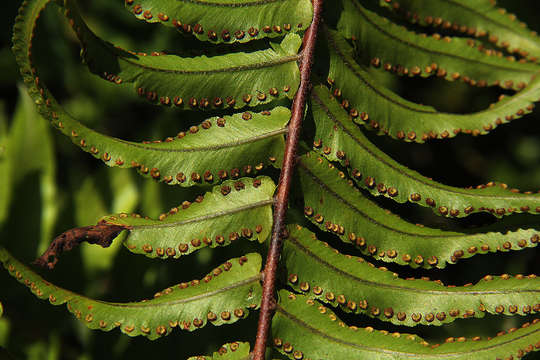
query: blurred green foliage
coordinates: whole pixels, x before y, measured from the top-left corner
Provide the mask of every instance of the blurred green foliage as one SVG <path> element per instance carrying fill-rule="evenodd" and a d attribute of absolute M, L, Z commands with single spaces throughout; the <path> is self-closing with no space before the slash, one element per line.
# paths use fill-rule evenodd
<path fill-rule="evenodd" d="M 154 217 L 184 200 L 195 197 L 191 190 L 175 188 L 142 179 L 131 170 L 111 169 L 74 147 L 71 141 L 49 127 L 48 122 L 38 116 L 21 86 L 17 67 L 10 51 L 11 28 L 21 1 L 6 1 L 2 3 L 0 43 L 0 242 L 20 260 L 29 263 L 44 249 L 53 237 L 69 228 L 91 224 L 107 213 L 136 211 Z M 0 358 L 11 356 L 15 359 L 141 359 L 153 356 L 184 358 L 196 354 L 211 353 L 226 341 L 253 340 L 257 315 L 231 326 L 219 328 L 209 326 L 195 333 L 176 331 L 167 337 L 151 342 L 143 338 L 130 338 L 115 331 L 108 333 L 88 330 L 62 307 L 54 307 L 37 299 L 4 272 L 0 272 L 0 300 L 4 306 L 0 322 Z M 42 77 L 66 109 L 83 123 L 110 135 L 132 140 L 164 138 L 190 126 L 181 112 L 151 106 L 138 99 L 135 92 L 121 90 L 93 75 L 80 63 L 78 46 L 71 31 L 53 9 L 48 9 L 38 27 L 35 52 Z M 523 190 L 538 191 L 540 182 L 540 114 L 536 110 L 532 115 L 501 127 L 484 137 L 459 136 L 453 140 L 431 142 L 425 145 L 397 142 L 387 138 L 372 136 L 372 140 L 400 162 L 443 183 L 459 186 L 475 185 L 493 180 L 506 183 Z M 130 256 L 117 242 L 107 250 L 86 245 L 64 256 L 54 272 L 42 272 L 46 278 L 65 288 L 97 298 L 113 301 L 128 301 L 151 297 L 154 292 L 179 282 L 202 277 L 210 266 L 219 264 L 251 244 L 236 244 L 218 251 L 203 251 L 183 259 L 182 271 L 174 261 L 153 261 L 144 257 Z M 79 1 L 87 21 L 95 32 L 114 44 L 140 51 L 172 49 L 190 52 L 192 42 L 172 30 L 142 23 L 125 11 L 121 0 Z M 462 84 L 423 79 L 389 80 L 396 91 L 412 100 L 429 104 L 446 111 L 465 112 L 485 107 L 498 96 L 497 90 L 475 89 Z M 502 260 L 495 254 L 476 257 L 453 266 L 451 272 L 424 271 L 423 275 L 441 279 L 446 283 L 460 284 L 478 280 L 478 274 L 538 273 L 538 249 L 505 254 Z M 421 335 L 431 338 L 493 334 L 497 329 L 510 326 L 520 319 L 488 318 L 487 320 L 457 321 L 449 326 L 436 329 L 418 327 Z M 500 1 L 500 5 L 514 12 L 534 30 L 540 30 L 540 4 L 534 0 L 518 1 Z M 455 221 L 436 218 L 428 211 L 385 204 L 407 218 L 442 227 L 452 227 Z M 472 226 L 492 221 L 489 216 L 474 216 L 460 222 Z M 525 215 L 518 221 L 529 221 Z"/>

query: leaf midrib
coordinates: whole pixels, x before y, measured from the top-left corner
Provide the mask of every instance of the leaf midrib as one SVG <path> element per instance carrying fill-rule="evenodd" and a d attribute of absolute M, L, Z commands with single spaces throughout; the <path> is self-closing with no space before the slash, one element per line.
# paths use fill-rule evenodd
<path fill-rule="evenodd" d="M 188 70 L 164 69 L 142 64 L 135 61 L 129 60 L 125 57 L 118 55 L 119 58 L 131 65 L 152 72 L 157 72 L 178 75 L 201 75 L 205 76 L 219 73 L 234 72 L 239 72 L 255 70 L 281 65 L 298 60 L 300 55 L 293 55 L 283 56 L 277 59 L 259 62 L 253 64 L 234 66 L 209 70 Z M 161 55 L 164 56 L 174 56 L 172 55 Z"/>
<path fill-rule="evenodd" d="M 182 226 L 187 224 L 205 221 L 225 216 L 234 214 L 240 212 L 253 209 L 260 207 L 266 206 L 271 204 L 275 201 L 272 199 L 270 199 L 238 207 L 228 210 L 220 211 L 201 216 L 194 218 L 175 222 L 159 224 L 149 225 L 137 225 L 132 227 L 131 230 L 132 231 L 139 229 L 147 230 L 151 229 Z"/>
<path fill-rule="evenodd" d="M 240 3 L 234 3 L 214 2 L 210 2 L 202 0 L 176 0 L 185 3 L 191 3 L 197 5 L 213 7 L 230 7 L 234 8 L 241 7 L 247 7 L 265 5 L 274 3 L 279 2 L 285 2 L 290 0 L 267 0 L 247 1 Z"/>
<path fill-rule="evenodd" d="M 91 300 L 102 304 L 116 307 L 125 308 L 153 307 L 164 306 L 172 306 L 191 302 L 196 301 L 210 297 L 212 297 L 231 290 L 242 287 L 249 284 L 258 281 L 261 277 L 260 272 L 259 274 L 235 283 L 229 285 L 216 290 L 197 295 L 192 296 L 188 298 L 183 299 L 179 299 L 166 302 L 153 303 L 149 302 L 125 303 L 115 303 L 97 300 Z"/>
<path fill-rule="evenodd" d="M 282 129 L 275 130 L 255 136 L 244 139 L 238 141 L 232 142 L 209 146 L 204 146 L 188 148 L 179 149 L 154 147 L 141 144 L 117 138 L 111 138 L 116 141 L 131 147 L 139 148 L 144 150 L 162 152 L 178 153 L 187 152 L 197 152 L 214 151 L 234 147 L 248 144 L 252 143 L 269 138 L 274 136 L 283 134 L 287 132 L 289 128 L 280 128 Z"/>

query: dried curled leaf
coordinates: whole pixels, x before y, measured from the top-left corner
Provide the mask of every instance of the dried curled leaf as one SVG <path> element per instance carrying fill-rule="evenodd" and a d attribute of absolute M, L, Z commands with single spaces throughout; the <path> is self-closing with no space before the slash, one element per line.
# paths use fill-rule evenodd
<path fill-rule="evenodd" d="M 105 248 L 110 246 L 113 240 L 124 230 L 129 229 L 130 226 L 109 224 L 99 224 L 97 225 L 71 229 L 61 234 L 52 241 L 48 248 L 40 257 L 35 260 L 34 264 L 44 267 L 48 267 L 49 269 L 53 269 L 58 261 L 61 253 L 69 251 L 83 242 L 100 245 L 100 246 Z"/>

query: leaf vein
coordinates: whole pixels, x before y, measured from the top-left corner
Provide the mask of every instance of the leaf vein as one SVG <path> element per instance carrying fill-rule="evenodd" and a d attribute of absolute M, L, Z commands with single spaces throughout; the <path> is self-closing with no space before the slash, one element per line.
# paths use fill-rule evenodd
<path fill-rule="evenodd" d="M 252 209 L 269 205 L 273 203 L 273 199 L 269 200 L 266 200 L 251 204 L 243 206 L 238 207 L 231 210 L 221 211 L 190 219 L 169 223 L 150 225 L 147 226 L 143 225 L 133 226 L 131 230 L 142 229 L 153 229 L 160 228 L 173 227 L 180 226 L 192 223 L 204 221 L 233 214 L 244 211 Z"/>
<path fill-rule="evenodd" d="M 187 70 L 169 69 L 157 68 L 152 66 L 139 63 L 135 61 L 129 60 L 125 57 L 120 58 L 124 61 L 136 67 L 150 71 L 170 74 L 185 75 L 210 75 L 219 73 L 240 72 L 261 69 L 281 65 L 298 60 L 300 55 L 291 55 L 268 61 L 259 62 L 254 64 L 235 66 L 210 70 Z"/>
<path fill-rule="evenodd" d="M 278 135 L 286 133 L 288 130 L 287 128 L 283 128 L 245 139 L 239 141 L 210 146 L 204 146 L 192 148 L 177 149 L 169 148 L 162 148 L 143 145 L 121 139 L 113 138 L 117 141 L 132 147 L 140 148 L 145 150 L 154 151 L 175 153 L 182 152 L 195 152 L 212 151 L 219 150 L 252 143 L 261 140 Z"/>

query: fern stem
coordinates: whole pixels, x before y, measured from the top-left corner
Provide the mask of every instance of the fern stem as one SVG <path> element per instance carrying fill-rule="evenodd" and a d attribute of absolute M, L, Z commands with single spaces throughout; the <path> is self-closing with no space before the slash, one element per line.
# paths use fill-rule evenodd
<path fill-rule="evenodd" d="M 306 30 L 303 40 L 303 47 L 300 68 L 301 83 L 292 105 L 292 112 L 286 144 L 283 163 L 277 192 L 274 202 L 274 220 L 271 240 L 266 263 L 263 273 L 263 290 L 256 339 L 252 356 L 252 360 L 264 360 L 271 321 L 276 306 L 275 291 L 276 274 L 281 251 L 290 189 L 296 161 L 296 154 L 306 102 L 311 85 L 310 78 L 318 30 L 322 9 L 323 0 L 312 0 L 313 6 L 313 18 L 311 26 Z"/>

